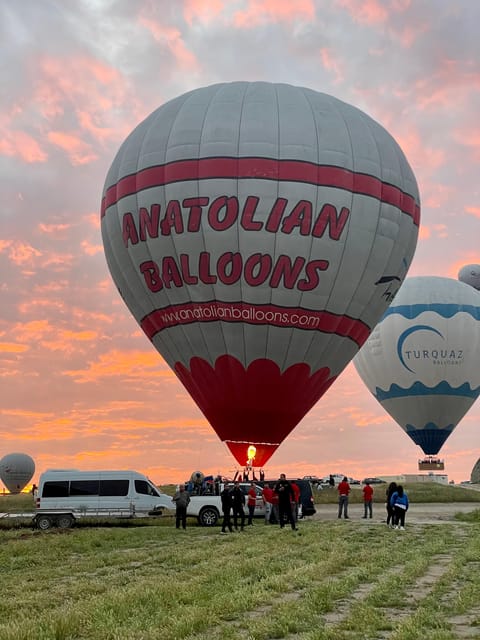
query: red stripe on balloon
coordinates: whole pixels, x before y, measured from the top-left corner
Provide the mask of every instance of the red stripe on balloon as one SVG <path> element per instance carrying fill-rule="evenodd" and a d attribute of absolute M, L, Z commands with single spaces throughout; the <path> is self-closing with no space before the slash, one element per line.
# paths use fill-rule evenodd
<path fill-rule="evenodd" d="M 265 305 L 240 303 L 196 302 L 191 302 L 155 310 L 150 313 L 141 320 L 140 326 L 150 340 L 161 331 L 175 326 L 192 324 L 199 322 L 215 322 L 244 323 L 254 325 L 265 325 L 321 332 L 349 338 L 361 347 L 368 337 L 371 330 L 364 322 L 344 315 L 335 314 L 325 311 L 316 311 L 299 308 L 291 308 L 269 304 Z"/>
<path fill-rule="evenodd" d="M 358 173 L 336 166 L 329 166 L 295 160 L 281 160 L 251 157 L 245 158 L 216 157 L 187 160 L 183 160 L 147 168 L 122 178 L 118 182 L 107 189 L 101 205 L 101 217 L 105 216 L 106 210 L 124 197 L 136 194 L 143 190 L 179 182 L 218 179 L 259 179 L 286 182 L 299 182 L 318 186 L 339 188 L 357 194 L 369 196 L 399 208 L 403 213 L 412 217 L 414 224 L 418 226 L 420 217 L 420 208 L 412 196 L 405 193 L 397 187 L 368 174 Z"/>

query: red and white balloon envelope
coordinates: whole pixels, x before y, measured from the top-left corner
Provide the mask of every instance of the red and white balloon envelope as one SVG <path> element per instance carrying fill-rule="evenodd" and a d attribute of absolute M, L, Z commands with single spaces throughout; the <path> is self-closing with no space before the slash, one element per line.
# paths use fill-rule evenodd
<path fill-rule="evenodd" d="M 106 177 L 101 209 L 101 227 L 107 263 L 120 294 L 150 340 L 177 375 L 216 432 L 242 466 L 247 462 L 249 446 L 255 447 L 254 466 L 263 466 L 290 432 L 321 397 L 361 347 L 395 295 L 408 270 L 416 246 L 420 212 L 417 182 L 399 146 L 379 124 L 357 109 L 326 94 L 285 84 L 234 82 L 197 89 L 168 102 L 140 123 L 121 146 Z"/>

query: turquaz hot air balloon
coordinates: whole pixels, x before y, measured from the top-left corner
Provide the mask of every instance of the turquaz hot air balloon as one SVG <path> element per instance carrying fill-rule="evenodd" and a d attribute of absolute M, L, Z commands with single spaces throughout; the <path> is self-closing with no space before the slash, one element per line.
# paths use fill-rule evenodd
<path fill-rule="evenodd" d="M 436 456 L 456 426 L 471 407 L 480 393 L 480 293 L 468 285 L 453 279 L 440 277 L 412 277 L 405 280 L 395 299 L 354 360 L 359 375 L 381 405 L 424 452 L 428 456 Z M 438 462 L 432 459 L 434 469 Z M 428 457 L 424 462 L 428 466 Z"/>
<path fill-rule="evenodd" d="M 263 82 L 233 82 L 193 90 L 163 105 L 143 121 L 123 143 L 106 177 L 101 208 L 101 228 L 107 263 L 121 295 L 150 340 L 177 375 L 217 433 L 239 462 L 263 466 L 286 436 L 321 397 L 359 349 L 391 301 L 406 274 L 415 250 L 419 221 L 419 197 L 415 178 L 399 146 L 381 126 L 357 109 L 330 96 L 304 88 Z"/>
<path fill-rule="evenodd" d="M 7 489 L 13 494 L 20 493 L 32 478 L 35 470 L 35 465 L 34 461 L 29 455 L 22 453 L 12 453 L 4 456 L 0 461 L 0 478 Z"/>
<path fill-rule="evenodd" d="M 469 264 L 461 268 L 458 274 L 458 280 L 467 284 L 474 287 L 475 289 L 480 290 L 480 264 Z"/>

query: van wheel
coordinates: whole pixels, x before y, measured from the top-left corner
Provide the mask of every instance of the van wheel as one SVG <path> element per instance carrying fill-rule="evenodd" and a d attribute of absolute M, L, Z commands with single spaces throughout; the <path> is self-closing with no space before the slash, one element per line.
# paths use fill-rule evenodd
<path fill-rule="evenodd" d="M 219 517 L 219 512 L 213 507 L 205 507 L 200 511 L 199 518 L 199 523 L 203 526 L 214 526 L 217 524 Z"/>
<path fill-rule="evenodd" d="M 67 515 L 62 515 L 57 518 L 56 523 L 59 528 L 63 529 L 67 529 L 72 527 L 74 523 L 74 519 L 72 515 L 66 514 Z"/>
<path fill-rule="evenodd" d="M 44 530 L 51 528 L 52 524 L 51 518 L 45 515 L 40 515 L 42 516 L 37 516 L 36 520 L 36 524 L 39 529 Z"/>

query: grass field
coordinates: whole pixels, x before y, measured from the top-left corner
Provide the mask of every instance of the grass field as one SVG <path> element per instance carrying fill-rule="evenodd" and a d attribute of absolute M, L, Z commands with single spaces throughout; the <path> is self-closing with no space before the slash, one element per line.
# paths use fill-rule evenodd
<path fill-rule="evenodd" d="M 335 640 L 346 639 L 439 640 L 480 637 L 480 529 L 479 510 L 457 520 L 430 525 L 411 525 L 403 532 L 389 529 L 381 522 L 301 520 L 298 533 L 257 522 L 242 533 L 219 535 L 219 528 L 199 528 L 193 520 L 186 532 L 175 530 L 171 517 L 135 521 L 135 526 L 113 522 L 108 526 L 78 526 L 70 530 L 33 531 L 29 526 L 3 525 L 0 531 L 0 640 L 86 639 L 119 640 L 193 640 L 302 639 Z M 459 489 L 454 498 L 464 502 L 477 492 Z M 31 496 L 8 497 L 13 502 L 31 501 Z M 417 502 L 426 495 L 426 489 L 418 488 Z M 412 500 L 417 488 L 407 487 Z M 8 499 L 1 499 L 2 511 Z M 440 502 L 434 486 L 435 502 Z M 439 487 L 449 491 L 456 487 Z"/>

